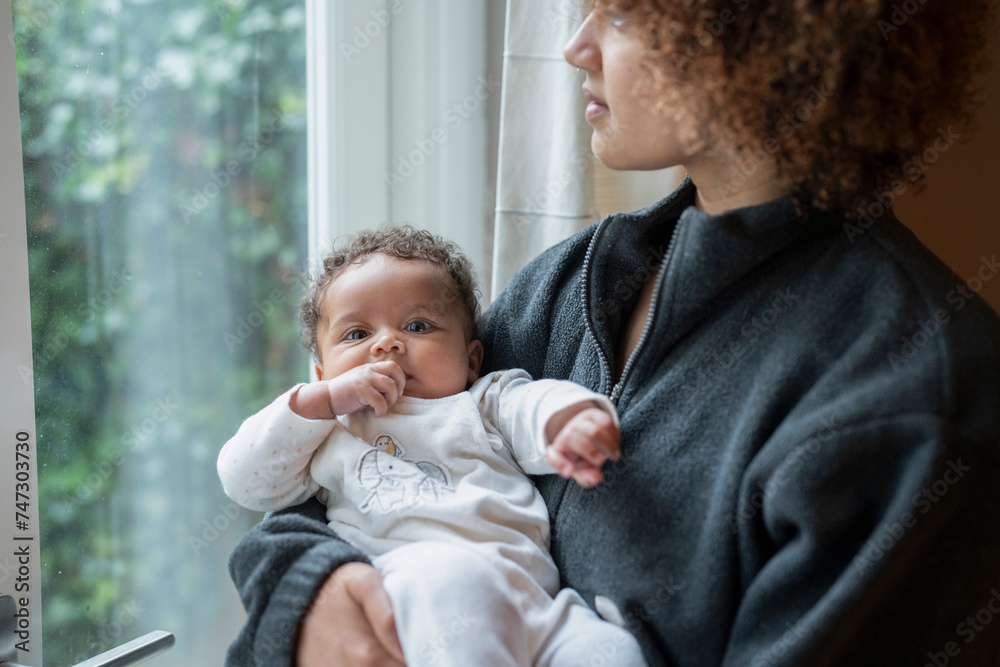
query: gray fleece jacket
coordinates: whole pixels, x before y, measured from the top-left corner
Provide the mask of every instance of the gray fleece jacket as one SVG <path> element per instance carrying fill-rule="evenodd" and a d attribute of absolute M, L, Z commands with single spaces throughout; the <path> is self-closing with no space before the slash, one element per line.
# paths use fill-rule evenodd
<path fill-rule="evenodd" d="M 622 459 L 605 467 L 605 481 L 591 490 L 553 476 L 535 478 L 550 510 L 553 554 L 565 586 L 572 586 L 607 615 L 617 615 L 637 636 L 651 665 L 1000 665 L 1000 382 L 1000 321 L 973 289 L 1000 272 L 995 256 L 984 257 L 977 280 L 961 281 L 889 214 L 867 229 L 847 225 L 841 216 L 799 211 L 786 199 L 710 217 L 693 206 L 695 188 L 689 182 L 648 210 L 611 216 L 542 254 L 520 273 L 487 312 L 480 331 L 487 352 L 483 371 L 520 366 L 536 377 L 570 379 L 612 397 L 621 415 Z M 236 548 L 229 566 L 250 618 L 229 652 L 227 665 L 293 665 L 297 626 L 319 585 L 342 562 L 368 560 L 325 526 L 322 506 L 312 501 L 262 521 Z M 614 378 L 616 344 L 645 280 L 656 279 L 651 315 L 641 341 L 617 384 Z"/>

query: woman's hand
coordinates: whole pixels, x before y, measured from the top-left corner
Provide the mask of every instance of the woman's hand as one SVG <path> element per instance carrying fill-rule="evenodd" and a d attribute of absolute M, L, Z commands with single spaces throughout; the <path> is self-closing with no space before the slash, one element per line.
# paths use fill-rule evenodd
<path fill-rule="evenodd" d="M 301 625 L 296 661 L 299 667 L 329 667 L 333 665 L 348 667 L 405 667 L 405 660 L 396 631 L 391 603 L 383 587 L 381 574 L 372 566 L 364 563 L 355 562 L 342 565 L 327 579 Z"/>

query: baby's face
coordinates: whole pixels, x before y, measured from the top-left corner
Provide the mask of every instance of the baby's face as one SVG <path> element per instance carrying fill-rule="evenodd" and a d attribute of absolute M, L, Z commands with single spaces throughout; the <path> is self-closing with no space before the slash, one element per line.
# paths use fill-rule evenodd
<path fill-rule="evenodd" d="M 331 282 L 321 304 L 318 337 L 320 361 L 315 368 L 320 379 L 329 379 L 361 365 L 384 360 L 396 361 L 406 376 L 404 395 L 419 398 L 440 398 L 461 392 L 476 379 L 482 358 L 482 347 L 479 341 L 468 341 L 469 323 L 455 284 L 445 268 L 427 261 L 403 259 L 377 253 L 367 257 L 362 263 L 349 266 Z"/>

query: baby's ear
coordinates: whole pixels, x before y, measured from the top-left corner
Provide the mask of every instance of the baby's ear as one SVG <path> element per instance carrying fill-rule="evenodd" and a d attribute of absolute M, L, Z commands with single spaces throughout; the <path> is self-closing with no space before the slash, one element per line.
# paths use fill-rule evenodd
<path fill-rule="evenodd" d="M 317 380 L 323 381 L 323 373 L 321 363 L 317 363 L 314 365 L 314 369 L 317 379 Z"/>
<path fill-rule="evenodd" d="M 468 384 L 472 384 L 478 379 L 478 375 L 484 356 L 484 348 L 479 340 L 471 340 L 468 346 L 469 364 Z"/>

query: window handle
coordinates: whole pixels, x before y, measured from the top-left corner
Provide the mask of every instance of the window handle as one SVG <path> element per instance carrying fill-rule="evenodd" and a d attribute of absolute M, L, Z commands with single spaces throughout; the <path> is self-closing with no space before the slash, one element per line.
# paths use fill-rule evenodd
<path fill-rule="evenodd" d="M 78 664 L 72 667 L 131 667 L 163 653 L 174 646 L 175 639 L 172 633 L 161 631 L 154 631 Z M 0 599 L 0 667 L 28 667 L 12 661 L 18 653 L 14 647 L 15 640 L 16 620 L 14 614 L 16 609 L 13 597 L 3 595 Z"/>

